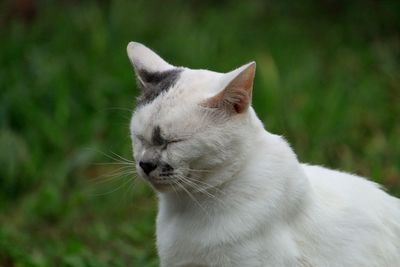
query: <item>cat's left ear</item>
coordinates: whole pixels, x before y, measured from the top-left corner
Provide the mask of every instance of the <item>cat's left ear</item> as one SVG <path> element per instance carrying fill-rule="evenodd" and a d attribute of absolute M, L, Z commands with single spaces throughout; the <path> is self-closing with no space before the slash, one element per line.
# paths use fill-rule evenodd
<path fill-rule="evenodd" d="M 226 74 L 228 82 L 222 91 L 216 95 L 206 100 L 203 104 L 203 106 L 211 108 L 217 108 L 224 109 L 230 113 L 237 114 L 245 112 L 250 105 L 251 101 L 252 94 L 253 82 L 255 74 L 256 67 L 256 63 L 253 61 L 231 72 Z"/>
<path fill-rule="evenodd" d="M 127 51 L 129 59 L 133 67 L 139 84 L 142 89 L 145 88 L 148 83 L 159 83 L 165 75 L 160 75 L 175 68 L 174 66 L 168 63 L 164 60 L 156 53 L 144 45 L 140 43 L 134 42 L 130 42 L 127 47 Z"/>
<path fill-rule="evenodd" d="M 135 69 L 145 69 L 150 72 L 161 72 L 166 71 L 174 67 L 161 58 L 159 55 L 144 45 L 140 43 L 136 42 L 130 42 L 127 47 L 127 51 L 129 59 L 131 63 Z"/>

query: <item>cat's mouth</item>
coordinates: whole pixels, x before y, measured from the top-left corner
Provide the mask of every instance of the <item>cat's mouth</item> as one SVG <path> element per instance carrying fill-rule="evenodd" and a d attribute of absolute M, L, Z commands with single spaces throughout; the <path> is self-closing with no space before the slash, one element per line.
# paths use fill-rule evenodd
<path fill-rule="evenodd" d="M 168 168 L 162 167 L 164 168 L 156 168 L 153 172 L 147 173 L 139 169 L 139 175 L 143 177 L 156 191 L 163 192 L 172 191 L 176 192 L 181 191 L 201 191 L 205 187 L 210 187 L 200 179 L 199 175 L 203 173 L 199 171 L 192 173 L 192 169 L 188 168 L 174 168 L 170 167 Z"/>
<path fill-rule="evenodd" d="M 174 172 L 170 171 L 167 172 L 155 173 L 154 174 L 146 175 L 145 179 L 156 189 L 164 189 L 168 187 L 172 187 L 175 183 L 176 185 L 176 178 Z"/>
<path fill-rule="evenodd" d="M 173 188 L 177 186 L 177 183 L 176 178 L 171 175 L 165 176 L 167 175 L 158 175 L 160 176 L 153 177 L 149 177 L 148 181 L 156 190 L 161 191 L 168 191 L 169 188 Z"/>
<path fill-rule="evenodd" d="M 172 171 L 168 171 L 170 172 L 163 172 L 158 174 L 147 176 L 147 180 L 152 186 L 152 187 L 158 191 L 169 191 L 173 190 L 175 191 L 186 190 L 186 188 L 190 185 L 188 181 L 189 177 L 191 177 L 189 173 L 184 175 L 178 172 Z"/>

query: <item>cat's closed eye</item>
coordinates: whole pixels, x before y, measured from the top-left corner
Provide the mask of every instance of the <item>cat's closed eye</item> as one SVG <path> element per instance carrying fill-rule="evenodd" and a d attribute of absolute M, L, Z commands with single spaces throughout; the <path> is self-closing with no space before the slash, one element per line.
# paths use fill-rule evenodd
<path fill-rule="evenodd" d="M 134 139 L 138 141 L 143 145 L 150 147 L 160 147 L 160 146 L 164 149 L 165 149 L 171 145 L 185 141 L 186 140 L 182 138 L 164 139 L 163 138 L 163 142 L 161 144 L 159 143 L 155 144 L 154 142 L 149 141 L 141 135 L 134 135 Z"/>
<path fill-rule="evenodd" d="M 186 140 L 182 139 L 172 139 L 170 140 L 165 140 L 165 142 L 162 147 L 162 149 L 167 149 L 173 147 L 173 145 L 178 144 L 176 143 L 181 143 Z"/>
<path fill-rule="evenodd" d="M 173 140 L 169 140 L 165 143 L 168 145 L 176 143 L 179 143 L 185 141 L 184 139 L 171 139 Z"/>

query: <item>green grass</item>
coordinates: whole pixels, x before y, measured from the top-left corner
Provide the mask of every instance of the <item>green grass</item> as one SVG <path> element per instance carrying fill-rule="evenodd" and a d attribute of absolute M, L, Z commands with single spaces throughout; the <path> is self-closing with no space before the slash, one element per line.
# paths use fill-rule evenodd
<path fill-rule="evenodd" d="M 390 193 L 400 196 L 400 4 L 394 1 L 324 1 L 316 5 L 314 1 L 304 0 L 297 3 L 253 1 L 171 1 L 167 4 L 154 1 L 123 1 L 78 2 L 37 1 L 35 18 L 27 22 L 17 15 L 12 0 L 0 4 L 0 171 L 0 266 L 158 266 L 154 243 L 155 195 L 139 180 L 132 186 L 129 176 L 110 179 L 110 172 L 116 171 L 116 165 L 94 164 L 114 161 L 104 155 L 114 152 L 131 160 L 131 148 L 128 129 L 129 118 L 137 93 L 132 70 L 125 52 L 127 43 L 132 40 L 145 43 L 175 65 L 226 71 L 252 60 L 258 61 L 253 104 L 269 131 L 286 136 L 301 161 L 320 164 L 367 176 L 387 187 Z"/>

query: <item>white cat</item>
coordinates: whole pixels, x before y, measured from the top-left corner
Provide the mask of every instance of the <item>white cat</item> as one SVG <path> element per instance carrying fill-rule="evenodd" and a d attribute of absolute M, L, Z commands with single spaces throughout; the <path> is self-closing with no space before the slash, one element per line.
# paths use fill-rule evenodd
<path fill-rule="evenodd" d="M 170 65 L 142 44 L 131 42 L 127 49 L 137 77 L 138 84 L 142 91 L 131 121 L 131 133 L 138 173 L 156 189 L 159 201 L 159 210 L 157 218 L 157 246 L 161 267 L 190 266 L 313 266 L 400 267 L 400 201 L 382 191 L 378 185 L 358 176 L 299 163 L 293 151 L 283 138 L 266 131 L 250 104 L 256 64 L 252 62 L 228 73 L 219 73 L 206 70 L 195 70 Z"/>

